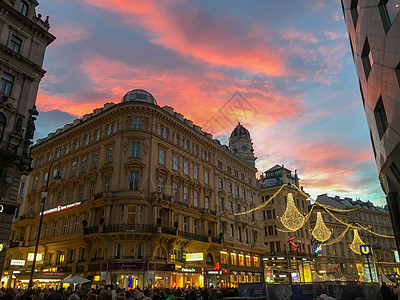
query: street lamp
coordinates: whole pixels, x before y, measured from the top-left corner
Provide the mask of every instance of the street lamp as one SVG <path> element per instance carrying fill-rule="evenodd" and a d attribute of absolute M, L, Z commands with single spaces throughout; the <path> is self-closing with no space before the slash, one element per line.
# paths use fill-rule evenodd
<path fill-rule="evenodd" d="M 58 162 L 58 169 L 57 174 L 53 178 L 54 181 L 57 182 L 61 180 L 61 178 L 59 170 L 61 166 L 61 164 L 59 160 L 55 160 L 50 164 L 48 172 L 46 184 L 44 193 L 43 191 L 42 194 L 42 198 L 40 210 L 40 217 L 38 230 L 37 235 L 36 244 L 33 259 L 28 288 L 28 289 L 32 289 L 33 285 L 33 277 L 36 264 L 36 260 L 38 249 L 40 239 L 41 229 L 43 221 L 44 210 L 46 201 L 49 182 L 51 169 L 54 163 Z"/>

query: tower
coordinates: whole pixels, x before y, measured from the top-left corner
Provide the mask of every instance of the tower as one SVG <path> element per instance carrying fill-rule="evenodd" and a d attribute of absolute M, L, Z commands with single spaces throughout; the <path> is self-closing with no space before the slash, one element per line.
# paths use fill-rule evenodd
<path fill-rule="evenodd" d="M 254 155 L 254 150 L 249 131 L 239 122 L 238 124 L 232 132 L 229 141 L 229 145 L 230 151 L 243 160 L 248 164 L 255 167 L 255 162 L 256 158 Z"/>

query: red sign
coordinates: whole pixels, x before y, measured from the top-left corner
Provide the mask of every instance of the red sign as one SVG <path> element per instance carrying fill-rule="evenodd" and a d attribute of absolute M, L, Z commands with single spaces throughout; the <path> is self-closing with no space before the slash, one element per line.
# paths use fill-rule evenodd
<path fill-rule="evenodd" d="M 296 236 L 293 236 L 293 237 L 289 239 L 289 243 L 291 246 L 292 244 L 294 248 L 293 249 L 294 252 L 296 252 L 298 248 L 298 245 L 293 242 L 292 242 L 295 238 L 296 240 Z"/>
<path fill-rule="evenodd" d="M 219 269 L 220 271 L 220 267 L 219 262 L 216 262 L 215 267 L 214 265 L 214 270 L 218 271 Z"/>

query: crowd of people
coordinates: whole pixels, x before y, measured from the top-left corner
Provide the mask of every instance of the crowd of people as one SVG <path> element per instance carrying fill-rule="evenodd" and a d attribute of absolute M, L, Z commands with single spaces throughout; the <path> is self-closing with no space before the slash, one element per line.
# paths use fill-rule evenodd
<path fill-rule="evenodd" d="M 236 297 L 239 295 L 237 289 L 217 289 L 212 287 L 208 289 L 204 288 L 162 288 L 144 289 L 142 290 L 138 288 L 132 290 L 118 289 L 85 289 L 85 288 L 73 290 L 71 286 L 66 289 L 63 288 L 56 290 L 52 288 L 48 289 L 42 289 L 22 290 L 10 288 L 9 289 L 1 288 L 0 291 L 0 300 L 12 300 L 16 299 L 21 300 L 103 300 L 215 300 L 230 297 Z"/>

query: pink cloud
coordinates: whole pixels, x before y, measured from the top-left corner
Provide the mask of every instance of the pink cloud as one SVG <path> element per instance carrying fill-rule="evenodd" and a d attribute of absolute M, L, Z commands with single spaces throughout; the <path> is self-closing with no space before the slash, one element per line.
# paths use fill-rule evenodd
<path fill-rule="evenodd" d="M 70 23 L 66 24 L 60 25 L 52 27 L 51 32 L 58 38 L 50 45 L 54 47 L 75 42 L 87 40 L 90 35 L 90 29 L 85 26 L 86 25 L 75 23 Z"/>
<path fill-rule="evenodd" d="M 294 40 L 299 40 L 308 43 L 317 43 L 318 41 L 317 37 L 312 33 L 310 32 L 298 31 L 297 29 L 291 28 L 292 29 L 288 29 L 284 30 L 281 34 L 281 36 L 283 39 Z"/>
<path fill-rule="evenodd" d="M 239 21 L 227 17 L 213 18 L 195 8 L 187 9 L 181 15 L 177 10 L 185 10 L 179 1 L 168 2 L 144 1 L 104 0 L 85 0 L 88 4 L 120 14 L 125 22 L 139 25 L 149 31 L 152 42 L 173 50 L 183 55 L 204 61 L 213 65 L 245 69 L 254 72 L 277 76 L 285 74 L 285 63 L 286 59 L 279 50 L 274 48 L 272 43 L 268 38 L 268 33 L 266 29 L 255 26 L 247 30 L 239 29 Z"/>

